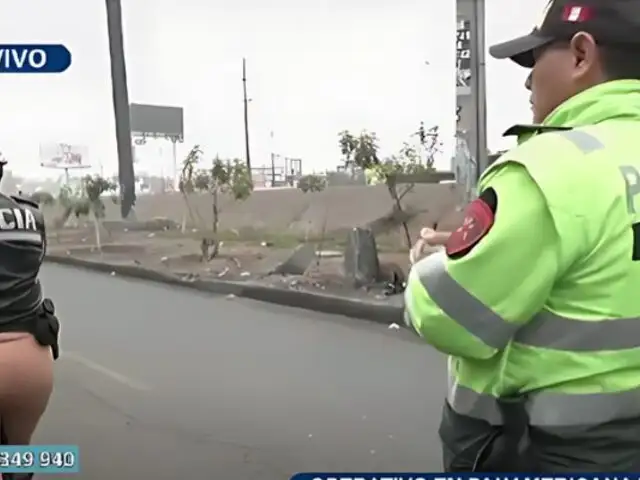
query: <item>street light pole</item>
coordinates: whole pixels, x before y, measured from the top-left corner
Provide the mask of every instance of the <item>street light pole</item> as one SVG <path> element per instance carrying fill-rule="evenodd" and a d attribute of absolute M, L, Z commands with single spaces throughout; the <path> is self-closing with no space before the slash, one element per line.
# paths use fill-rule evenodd
<path fill-rule="evenodd" d="M 112 92 L 112 97 L 114 109 L 118 158 L 121 205 L 121 216 L 126 219 L 135 204 L 135 180 L 132 151 L 129 104 L 126 69 L 123 42 L 122 16 L 120 0 L 106 0 L 107 24 L 108 29 Z"/>
<path fill-rule="evenodd" d="M 242 66 L 243 97 L 244 111 L 244 123 L 245 145 L 246 164 L 248 172 L 251 177 L 251 160 L 250 153 L 249 130 L 248 109 L 248 105 L 249 101 L 247 95 L 246 63 L 246 59 L 243 57 Z"/>

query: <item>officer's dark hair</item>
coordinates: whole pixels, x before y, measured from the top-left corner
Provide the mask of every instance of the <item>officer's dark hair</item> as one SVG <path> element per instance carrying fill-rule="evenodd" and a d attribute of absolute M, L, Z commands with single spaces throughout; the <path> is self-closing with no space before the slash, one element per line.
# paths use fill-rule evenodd
<path fill-rule="evenodd" d="M 621 47 L 611 46 L 599 46 L 600 53 L 604 72 L 608 80 L 622 80 L 627 79 L 640 80 L 640 62 L 638 62 L 638 54 L 637 50 L 626 49 Z"/>

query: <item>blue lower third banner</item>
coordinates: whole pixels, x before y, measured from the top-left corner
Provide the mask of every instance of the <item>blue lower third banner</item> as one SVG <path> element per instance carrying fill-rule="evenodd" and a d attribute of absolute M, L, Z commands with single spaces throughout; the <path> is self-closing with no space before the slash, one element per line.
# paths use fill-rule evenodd
<path fill-rule="evenodd" d="M 34 445 L 28 446 L 0 445 L 0 474 L 17 473 L 58 474 L 66 474 L 79 473 L 80 469 L 79 452 L 78 446 L 70 445 Z"/>
<path fill-rule="evenodd" d="M 640 480 L 640 473 L 591 473 L 587 474 L 577 473 L 502 473 L 482 473 L 478 472 L 472 473 L 384 473 L 380 472 L 352 473 L 318 472 L 312 473 L 299 473 L 293 476 L 291 480 Z"/>

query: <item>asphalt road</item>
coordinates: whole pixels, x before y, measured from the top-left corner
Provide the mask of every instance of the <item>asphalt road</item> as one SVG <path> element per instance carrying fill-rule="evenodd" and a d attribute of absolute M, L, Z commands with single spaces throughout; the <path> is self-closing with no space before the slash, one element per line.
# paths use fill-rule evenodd
<path fill-rule="evenodd" d="M 62 325 L 62 358 L 57 362 L 55 395 L 34 440 L 38 443 L 68 443 L 80 445 L 82 472 L 80 478 L 100 480 L 110 478 L 284 480 L 297 471 L 340 470 L 439 471 L 439 447 L 436 433 L 446 380 L 445 360 L 408 334 L 381 325 L 234 298 L 206 296 L 190 291 L 46 264 L 41 275 L 47 295 L 54 299 Z"/>

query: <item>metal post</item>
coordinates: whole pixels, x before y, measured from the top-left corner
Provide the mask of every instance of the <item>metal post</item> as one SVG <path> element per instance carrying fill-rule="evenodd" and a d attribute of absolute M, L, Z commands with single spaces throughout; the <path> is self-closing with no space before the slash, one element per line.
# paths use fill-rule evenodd
<path fill-rule="evenodd" d="M 275 177 L 276 176 L 275 169 L 275 164 L 276 158 L 274 142 L 274 132 L 272 131 L 270 132 L 271 146 L 271 186 L 272 188 L 276 186 L 276 182 Z"/>
<path fill-rule="evenodd" d="M 177 139 L 172 138 L 172 165 L 173 181 L 174 191 L 177 192 L 179 191 L 179 184 L 180 180 L 178 172 L 177 148 Z"/>
<path fill-rule="evenodd" d="M 487 124 L 486 111 L 486 79 L 485 40 L 485 0 L 472 0 L 471 21 L 471 32 L 472 40 L 471 49 L 472 53 L 471 58 L 471 86 L 475 103 L 475 118 L 474 120 L 476 132 L 474 136 L 473 155 L 476 160 L 478 167 L 476 170 L 478 180 L 488 165 L 487 134 L 486 122 Z"/>

